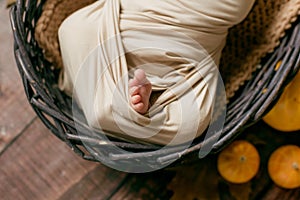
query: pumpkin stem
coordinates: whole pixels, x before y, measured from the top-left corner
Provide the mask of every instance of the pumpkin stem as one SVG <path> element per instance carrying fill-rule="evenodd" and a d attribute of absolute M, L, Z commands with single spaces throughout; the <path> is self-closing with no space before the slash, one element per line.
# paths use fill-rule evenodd
<path fill-rule="evenodd" d="M 246 160 L 246 156 L 242 155 L 240 158 L 240 160 L 241 162 L 245 162 Z"/>
<path fill-rule="evenodd" d="M 297 162 L 294 162 L 292 165 L 293 168 L 297 171 L 299 171 L 300 170 L 299 166 Z"/>

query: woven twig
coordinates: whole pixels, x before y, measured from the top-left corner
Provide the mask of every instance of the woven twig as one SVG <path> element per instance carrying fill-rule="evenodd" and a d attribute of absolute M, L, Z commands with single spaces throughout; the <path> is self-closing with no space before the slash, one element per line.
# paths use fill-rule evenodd
<path fill-rule="evenodd" d="M 272 53 L 267 55 L 262 61 L 259 69 L 257 69 L 251 79 L 245 83 L 237 95 L 235 95 L 228 105 L 226 120 L 224 127 L 219 133 L 222 137 L 218 138 L 218 134 L 211 135 L 207 140 L 203 141 L 203 138 L 199 138 L 187 149 L 183 151 L 179 147 L 174 147 L 167 150 L 159 150 L 159 147 L 148 144 L 138 144 L 135 142 L 126 141 L 121 138 L 110 138 L 113 144 L 122 148 L 138 152 L 135 154 L 121 154 L 110 152 L 110 159 L 126 163 L 131 160 L 137 161 L 146 157 L 157 161 L 163 163 L 179 158 L 177 164 L 197 159 L 199 149 L 208 144 L 213 146 L 212 152 L 216 152 L 228 144 L 236 137 L 240 134 L 242 130 L 258 121 L 272 106 L 276 101 L 285 87 L 296 74 L 300 66 L 300 24 L 298 19 L 286 34 L 277 48 Z M 93 131 L 87 125 L 83 119 L 77 122 L 76 128 L 72 116 L 72 100 L 59 90 L 57 86 L 58 70 L 52 67 L 53 64 L 48 62 L 45 58 L 43 52 L 38 45 L 34 37 L 34 33 L 37 21 L 42 13 L 42 8 L 45 1 L 29 0 L 18 0 L 16 6 L 12 7 L 10 16 L 15 43 L 14 50 L 17 65 L 23 82 L 26 95 L 30 104 L 44 124 L 59 138 L 68 145 L 76 153 L 85 159 L 89 160 L 98 161 L 91 152 L 87 151 L 81 142 L 87 143 L 94 147 L 107 145 L 108 149 L 110 144 L 106 143 L 100 139 L 92 137 L 90 133 Z M 279 70 L 275 65 L 280 61 L 282 61 Z"/>

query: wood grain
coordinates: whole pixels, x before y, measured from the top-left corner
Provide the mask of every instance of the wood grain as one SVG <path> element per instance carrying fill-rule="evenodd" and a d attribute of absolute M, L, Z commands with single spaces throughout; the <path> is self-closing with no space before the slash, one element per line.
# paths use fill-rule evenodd
<path fill-rule="evenodd" d="M 168 199 L 172 196 L 173 192 L 167 189 L 167 185 L 171 180 L 174 176 L 174 172 L 168 171 L 161 171 L 157 172 L 143 174 L 131 174 L 120 188 L 120 189 L 113 194 L 110 199 L 113 200 L 122 200 L 126 199 L 131 200 L 129 199 L 141 200 Z"/>
<path fill-rule="evenodd" d="M 0 157 L 0 194 L 2 194 L 2 199 L 57 199 L 67 191 L 75 184 L 76 184 L 99 164 L 90 162 L 83 160 L 72 152 L 67 146 L 55 137 L 43 126 L 39 120 L 35 120 L 33 124 L 28 127 L 24 132 Z"/>
<path fill-rule="evenodd" d="M 272 200 L 276 199 L 281 200 L 299 200 L 300 198 L 300 188 L 298 189 L 291 190 L 285 189 L 283 189 L 275 185 L 272 185 L 272 186 L 265 194 L 261 199 L 264 200 Z"/>
<path fill-rule="evenodd" d="M 107 199 L 116 191 L 118 190 L 120 185 L 122 185 L 128 175 L 128 174 L 113 170 L 104 166 L 99 164 L 96 168 L 92 170 L 84 177 L 78 182 L 68 189 L 58 200 L 79 200 L 86 199 L 90 200 Z"/>
<path fill-rule="evenodd" d="M 0 154 L 22 131 L 33 119 L 35 115 L 26 99 L 22 84 L 17 69 L 14 58 L 13 51 L 13 37 L 11 32 L 11 28 L 9 22 L 8 11 L 5 7 L 5 3 L 2 1 L 0 4 L 0 48 L 1 46 L 0 53 Z"/>

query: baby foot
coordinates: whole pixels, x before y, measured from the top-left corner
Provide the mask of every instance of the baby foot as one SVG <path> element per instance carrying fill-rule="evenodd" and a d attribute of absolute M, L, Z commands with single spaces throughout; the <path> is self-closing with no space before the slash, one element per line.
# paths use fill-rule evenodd
<path fill-rule="evenodd" d="M 152 86 L 148 79 L 146 77 L 145 72 L 141 69 L 137 69 L 134 73 L 134 78 L 129 80 L 129 87 L 130 103 L 133 109 L 137 112 L 141 114 L 145 114 L 148 110 L 149 106 L 149 101 L 152 90 Z"/>

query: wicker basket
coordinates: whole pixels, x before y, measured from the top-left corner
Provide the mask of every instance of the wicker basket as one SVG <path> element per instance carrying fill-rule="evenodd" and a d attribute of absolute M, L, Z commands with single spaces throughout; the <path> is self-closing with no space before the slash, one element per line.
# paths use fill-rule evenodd
<path fill-rule="evenodd" d="M 160 162 L 167 162 L 177 159 L 176 164 L 181 164 L 189 161 L 198 159 L 198 152 L 204 145 L 213 142 L 211 152 L 216 152 L 228 144 L 241 133 L 243 129 L 252 125 L 258 121 L 272 106 L 279 96 L 284 88 L 295 75 L 300 67 L 300 26 L 298 19 L 282 40 L 280 45 L 272 54 L 267 56 L 263 61 L 260 68 L 256 71 L 251 80 L 247 81 L 237 94 L 231 100 L 227 107 L 227 114 L 224 129 L 215 135 L 222 134 L 217 140 L 214 135 L 207 139 L 199 138 L 187 149 L 183 151 L 176 146 L 167 150 L 160 150 L 160 147 L 153 145 L 140 144 L 120 139 L 111 138 L 111 142 L 118 147 L 135 152 L 134 154 L 109 154 L 113 159 L 127 162 L 133 159 L 138 160 L 144 157 L 152 157 Z M 16 61 L 24 86 L 25 91 L 29 102 L 39 117 L 48 128 L 60 139 L 68 145 L 75 153 L 88 160 L 99 161 L 93 154 L 87 151 L 83 143 L 89 143 L 94 146 L 101 145 L 111 145 L 100 140 L 89 136 L 92 130 L 82 121 L 79 126 L 75 126 L 71 111 L 72 103 L 71 99 L 59 90 L 57 86 L 58 71 L 50 66 L 52 65 L 44 59 L 42 51 L 37 44 L 34 37 L 34 28 L 38 19 L 41 14 L 44 1 L 34 0 L 19 0 L 15 6 L 11 8 L 11 21 L 15 43 L 14 50 Z M 279 60 L 283 60 L 280 69 L 275 68 Z"/>

